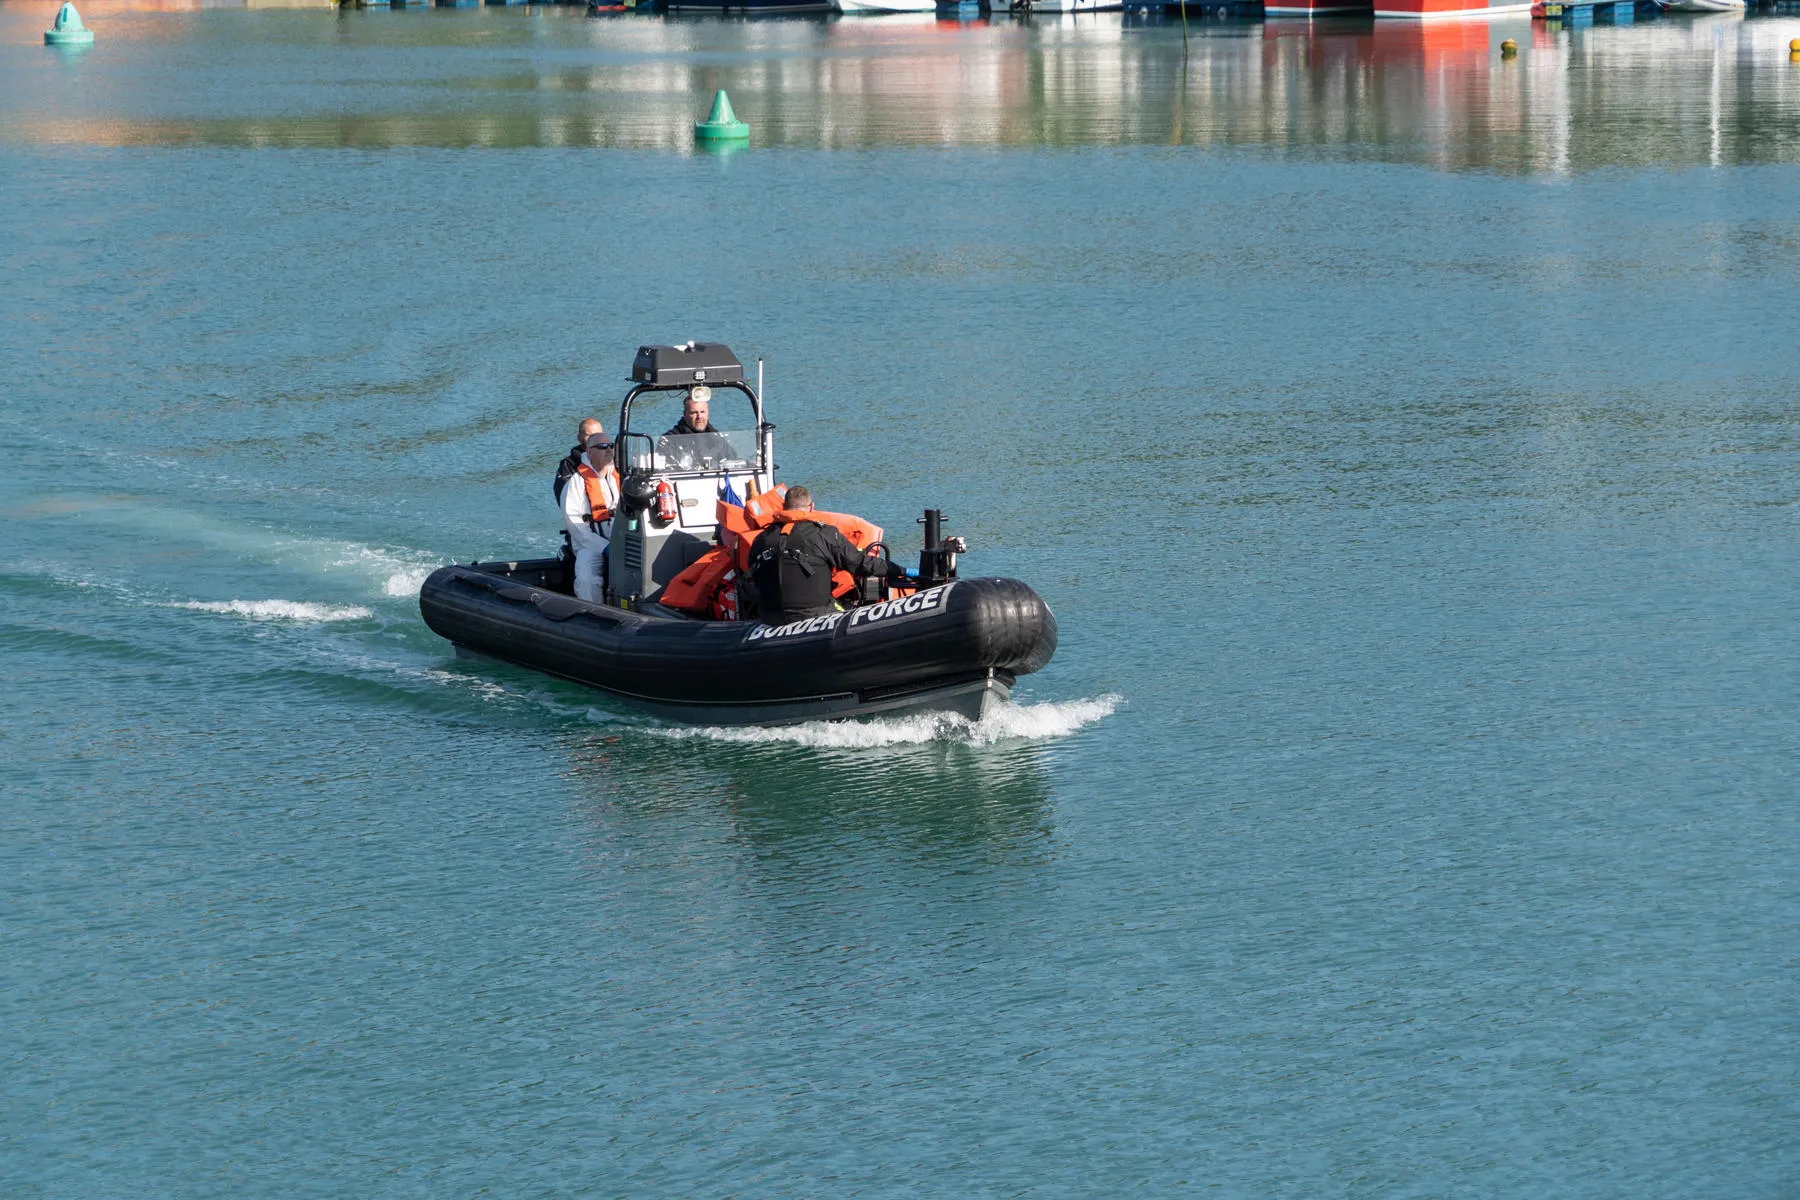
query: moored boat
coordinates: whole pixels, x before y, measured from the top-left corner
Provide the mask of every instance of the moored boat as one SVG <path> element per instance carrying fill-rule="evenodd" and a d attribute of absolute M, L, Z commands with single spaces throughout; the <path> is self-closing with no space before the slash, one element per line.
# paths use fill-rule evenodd
<path fill-rule="evenodd" d="M 568 557 L 481 562 L 440 568 L 421 587 L 420 608 L 427 625 L 465 654 L 495 658 L 587 685 L 661 717 L 701 724 L 775 724 L 887 714 L 948 711 L 975 720 L 1008 697 L 1017 677 L 1043 668 L 1055 652 L 1058 626 L 1046 603 L 1017 579 L 961 577 L 962 539 L 942 534 L 939 512 L 926 509 L 924 547 L 917 570 L 835 578 L 840 611 L 775 626 L 736 615 L 750 544 L 761 530 L 797 517 L 780 509 L 783 487 L 773 481 L 773 427 L 735 355 L 719 344 L 640 348 L 613 442 L 620 472 L 620 510 L 614 513 L 603 600 L 578 599 Z M 699 387 L 741 395 L 751 409 L 752 428 L 653 438 L 632 425 L 634 408 L 670 396 L 686 397 Z M 807 514 L 835 525 L 862 551 L 886 551 L 880 528 L 840 513 Z"/>
<path fill-rule="evenodd" d="M 1531 0 L 1430 0 L 1374 0 L 1373 16 L 1379 19 L 1388 18 L 1430 20 L 1489 17 L 1528 13 L 1532 8 Z"/>
<path fill-rule="evenodd" d="M 825 13 L 834 11 L 833 0 L 668 0 L 665 8 L 670 12 L 707 12 L 745 15 L 776 14 Z"/>
<path fill-rule="evenodd" d="M 937 0 L 835 0 L 837 9 L 846 15 L 857 14 L 884 14 L 936 12 Z"/>
<path fill-rule="evenodd" d="M 1015 0 L 1011 6 L 1014 10 L 1034 13 L 1079 14 L 1123 11 L 1125 0 Z"/>

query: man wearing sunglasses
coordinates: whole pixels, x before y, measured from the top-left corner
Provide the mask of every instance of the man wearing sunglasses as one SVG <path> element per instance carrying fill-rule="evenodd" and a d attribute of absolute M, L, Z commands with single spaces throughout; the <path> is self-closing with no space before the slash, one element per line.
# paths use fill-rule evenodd
<path fill-rule="evenodd" d="M 619 504 L 619 475 L 613 464 L 612 440 L 602 431 L 594 431 L 585 438 L 579 463 L 564 487 L 561 498 L 565 530 L 574 553 L 574 592 L 579 599 L 599 603 L 604 601 L 604 582 L 612 516 Z"/>

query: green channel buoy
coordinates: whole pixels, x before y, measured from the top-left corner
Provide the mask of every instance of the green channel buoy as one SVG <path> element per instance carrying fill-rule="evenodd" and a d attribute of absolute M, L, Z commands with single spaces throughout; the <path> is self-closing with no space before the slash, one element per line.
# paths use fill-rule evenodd
<path fill-rule="evenodd" d="M 52 27 L 43 34 L 46 45 L 88 45 L 94 42 L 94 33 L 85 27 L 79 14 L 72 3 L 65 2 L 58 12 Z"/>
<path fill-rule="evenodd" d="M 750 133 L 749 126 L 736 118 L 726 92 L 722 89 L 716 92 L 710 115 L 706 120 L 695 122 L 694 128 L 696 140 L 723 141 L 737 141 L 748 140 Z"/>

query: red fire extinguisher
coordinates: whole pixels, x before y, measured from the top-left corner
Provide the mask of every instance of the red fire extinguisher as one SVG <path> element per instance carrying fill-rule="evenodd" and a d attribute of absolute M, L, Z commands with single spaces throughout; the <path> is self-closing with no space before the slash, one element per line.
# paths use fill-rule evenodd
<path fill-rule="evenodd" d="M 656 486 L 656 515 L 658 520 L 666 522 L 675 520 L 678 511 L 676 495 L 670 483 L 664 479 L 658 479 Z"/>

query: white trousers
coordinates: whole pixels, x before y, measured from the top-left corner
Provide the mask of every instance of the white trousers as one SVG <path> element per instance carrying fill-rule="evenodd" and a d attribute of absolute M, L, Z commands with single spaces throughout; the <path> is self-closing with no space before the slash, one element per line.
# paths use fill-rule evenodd
<path fill-rule="evenodd" d="M 574 569 L 574 594 L 581 600 L 599 603 L 604 602 L 603 585 L 603 567 L 606 543 L 601 541 L 597 546 L 589 545 L 576 549 Z"/>

